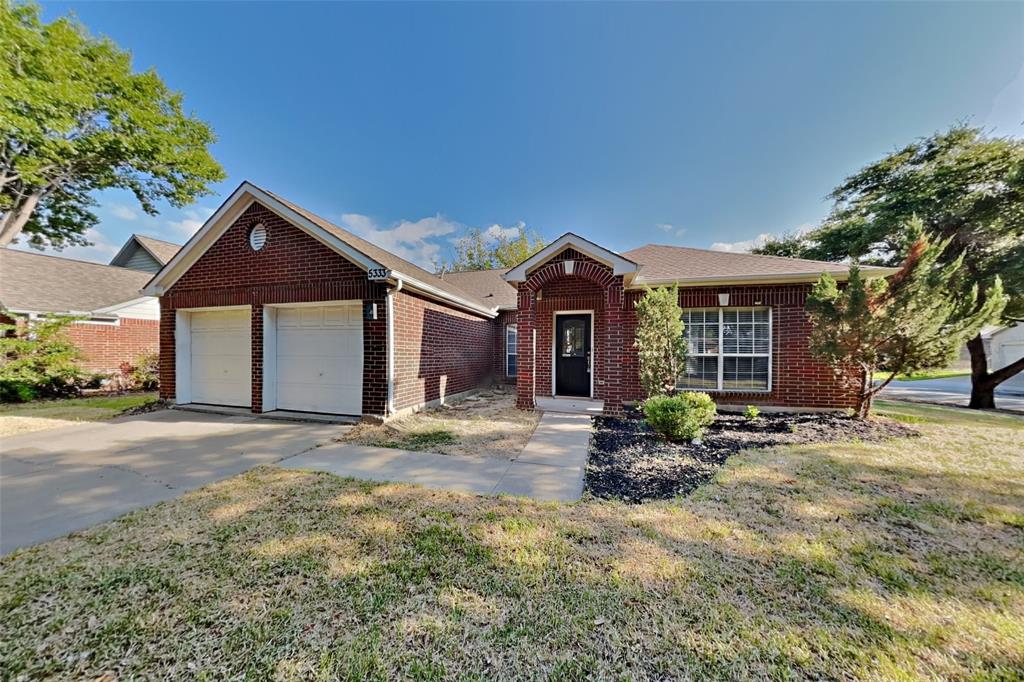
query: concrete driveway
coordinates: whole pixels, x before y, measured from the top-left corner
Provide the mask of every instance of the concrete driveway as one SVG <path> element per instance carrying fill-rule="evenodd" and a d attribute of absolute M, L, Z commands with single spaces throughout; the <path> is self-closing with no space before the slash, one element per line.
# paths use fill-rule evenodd
<path fill-rule="evenodd" d="M 349 428 L 345 426 L 274 421 L 243 416 L 225 416 L 164 409 L 150 414 L 31 433 L 6 439 L 0 445 L 0 555 L 60 536 L 116 517 L 134 509 L 176 497 L 181 493 L 242 472 L 258 464 L 272 463 L 310 449 Z"/>
<path fill-rule="evenodd" d="M 879 397 L 885 399 L 904 400 L 962 406 L 969 404 L 971 389 L 970 377 L 963 376 L 915 381 L 893 381 L 882 391 Z M 1024 393 L 1017 389 L 997 388 L 995 394 L 995 401 L 997 409 L 1024 412 Z"/>

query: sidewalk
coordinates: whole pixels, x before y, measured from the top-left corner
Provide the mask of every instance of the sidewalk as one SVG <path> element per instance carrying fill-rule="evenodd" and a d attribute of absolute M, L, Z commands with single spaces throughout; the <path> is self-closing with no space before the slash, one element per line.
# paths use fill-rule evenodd
<path fill-rule="evenodd" d="M 377 481 L 412 483 L 429 487 L 486 495 L 504 494 L 529 497 L 541 501 L 573 502 L 582 496 L 584 468 L 586 464 L 591 426 L 589 416 L 546 413 L 524 449 L 515 460 L 454 456 L 348 444 L 338 444 L 321 447 L 281 461 L 278 465 L 285 468 L 326 471 L 340 476 Z"/>

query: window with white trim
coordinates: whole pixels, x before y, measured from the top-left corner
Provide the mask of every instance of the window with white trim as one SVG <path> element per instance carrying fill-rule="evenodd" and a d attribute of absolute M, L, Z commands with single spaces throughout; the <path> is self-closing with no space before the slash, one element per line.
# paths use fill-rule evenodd
<path fill-rule="evenodd" d="M 517 324 L 510 324 L 506 326 L 506 377 L 515 377 L 517 368 Z"/>
<path fill-rule="evenodd" d="M 683 311 L 684 335 L 687 341 L 687 358 L 684 372 L 678 383 L 678 388 L 694 390 L 739 391 L 769 391 L 771 386 L 771 312 L 769 308 L 712 308 L 708 309 L 688 309 Z"/>

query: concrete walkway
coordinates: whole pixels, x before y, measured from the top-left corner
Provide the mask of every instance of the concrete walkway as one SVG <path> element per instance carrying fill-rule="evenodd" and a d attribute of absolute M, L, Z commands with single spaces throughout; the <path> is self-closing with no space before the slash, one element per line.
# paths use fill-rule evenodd
<path fill-rule="evenodd" d="M 580 498 L 583 488 L 583 476 L 587 458 L 590 433 L 590 417 L 581 415 L 551 414 L 545 413 L 526 447 L 515 460 L 456 456 L 345 444 L 324 446 L 283 460 L 278 465 L 287 468 L 324 471 L 341 476 L 377 481 L 413 483 L 429 487 L 488 495 L 504 494 L 529 497 L 537 500 L 571 502 Z"/>

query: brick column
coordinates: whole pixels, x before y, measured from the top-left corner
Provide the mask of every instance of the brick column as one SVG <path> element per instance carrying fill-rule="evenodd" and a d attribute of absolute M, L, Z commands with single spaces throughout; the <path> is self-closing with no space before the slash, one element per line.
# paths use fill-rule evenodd
<path fill-rule="evenodd" d="M 263 304 L 253 303 L 251 307 L 250 331 L 251 337 L 251 410 L 254 414 L 263 412 L 262 404 L 263 384 L 263 342 L 264 338 L 263 327 Z"/>
<path fill-rule="evenodd" d="M 523 282 L 518 284 L 517 344 L 517 407 L 521 409 L 533 409 L 535 405 L 535 385 L 534 338 L 536 305 L 534 292 L 526 288 Z"/>
<path fill-rule="evenodd" d="M 604 394 L 604 414 L 610 416 L 621 416 L 623 412 L 624 385 L 627 379 L 623 371 L 625 340 L 625 299 L 622 276 L 618 276 L 606 289 L 605 314 L 606 323 L 605 327 L 606 359 L 604 370 L 605 389 Z"/>
<path fill-rule="evenodd" d="M 176 378 L 175 351 L 176 310 L 168 305 L 163 297 L 159 299 L 161 311 L 160 323 L 159 374 L 160 385 L 159 390 L 160 398 L 167 400 L 174 400 L 176 393 L 175 382 Z"/>

